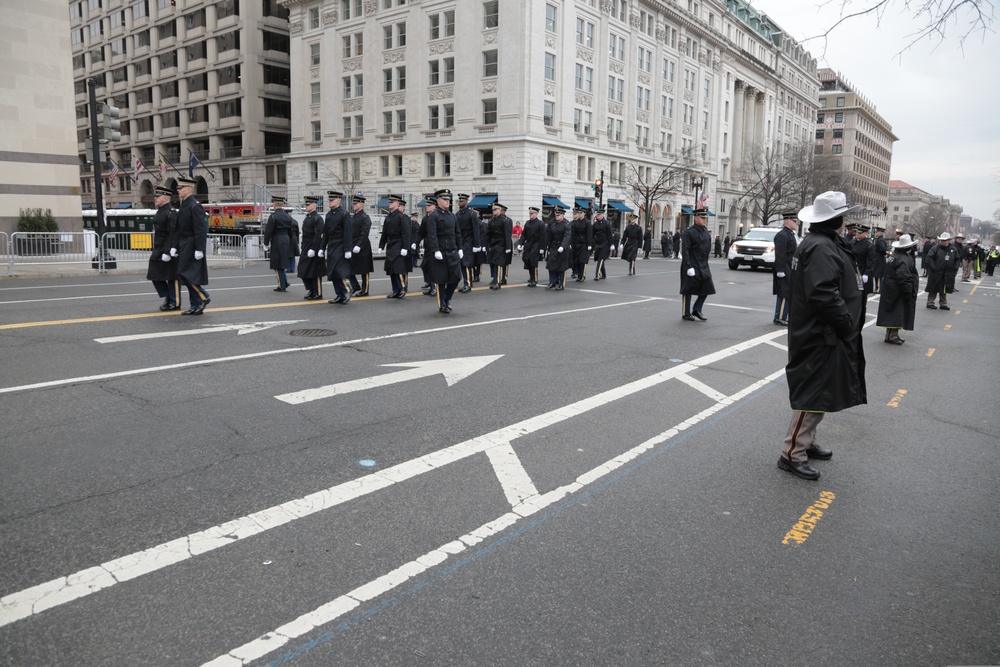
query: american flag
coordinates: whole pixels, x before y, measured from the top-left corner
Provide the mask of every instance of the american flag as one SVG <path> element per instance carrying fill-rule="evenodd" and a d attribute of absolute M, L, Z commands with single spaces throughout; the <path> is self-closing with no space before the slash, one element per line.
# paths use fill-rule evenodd
<path fill-rule="evenodd" d="M 698 200 L 696 206 L 696 208 L 704 208 L 707 202 L 708 196 L 707 194 L 703 194 Z"/>
<path fill-rule="evenodd" d="M 109 160 L 111 165 L 111 170 L 109 175 L 110 187 L 114 189 L 115 179 L 120 175 L 120 168 L 114 160 Z"/>
<path fill-rule="evenodd" d="M 139 157 L 136 157 L 134 163 L 134 180 L 138 183 L 139 175 L 144 170 L 144 166 Z"/>
<path fill-rule="evenodd" d="M 162 154 L 158 154 L 158 159 L 159 163 L 157 180 L 162 182 L 166 176 L 167 172 L 167 164 Z"/>

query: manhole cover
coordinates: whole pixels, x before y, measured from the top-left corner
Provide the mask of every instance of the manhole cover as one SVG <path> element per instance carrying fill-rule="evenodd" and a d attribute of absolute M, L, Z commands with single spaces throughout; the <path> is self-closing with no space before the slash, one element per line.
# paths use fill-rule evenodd
<path fill-rule="evenodd" d="M 333 336 L 337 334 L 337 331 L 325 329 L 301 329 L 290 331 L 288 335 L 306 337 L 320 337 Z"/>

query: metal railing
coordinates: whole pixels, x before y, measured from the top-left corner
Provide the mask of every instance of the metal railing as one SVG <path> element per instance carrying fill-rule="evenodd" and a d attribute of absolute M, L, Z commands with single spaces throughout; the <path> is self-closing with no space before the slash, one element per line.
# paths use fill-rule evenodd
<path fill-rule="evenodd" d="M 96 262 L 97 236 L 93 231 L 86 230 L 82 232 L 15 232 L 7 241 L 8 268 L 7 275 L 15 275 L 16 265 L 38 265 L 55 266 L 81 264 Z"/>

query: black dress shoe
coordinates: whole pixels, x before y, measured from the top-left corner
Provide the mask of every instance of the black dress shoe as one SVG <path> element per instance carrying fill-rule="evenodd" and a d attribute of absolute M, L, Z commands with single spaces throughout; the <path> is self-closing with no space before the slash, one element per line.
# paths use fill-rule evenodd
<path fill-rule="evenodd" d="M 350 293 L 345 293 L 340 303 L 342 304 L 346 304 L 351 300 L 352 296 Z"/>
<path fill-rule="evenodd" d="M 773 320 L 773 324 L 786 327 L 788 326 L 788 322 L 786 320 L 777 319 Z"/>
<path fill-rule="evenodd" d="M 329 305 L 330 304 L 338 304 L 343 302 L 345 297 L 337 295 L 334 299 L 328 300 Z"/>
<path fill-rule="evenodd" d="M 180 306 L 173 304 L 164 304 L 159 307 L 159 311 L 163 311 L 167 312 L 170 311 L 179 310 Z"/>
<path fill-rule="evenodd" d="M 500 285 L 499 284 L 495 282 L 491 282 L 489 286 L 489 289 L 494 290 L 500 289 Z"/>
<path fill-rule="evenodd" d="M 464 285 L 461 289 L 457 290 L 461 293 L 467 293 L 472 291 L 472 289 L 471 285 Z"/>
<path fill-rule="evenodd" d="M 820 476 L 820 472 L 811 467 L 807 462 L 796 463 L 788 460 L 780 456 L 777 465 L 779 469 L 787 471 L 803 479 L 814 481 L 818 480 Z"/>
<path fill-rule="evenodd" d="M 683 314 L 682 319 L 688 321 L 696 321 L 694 317 L 691 315 L 684 315 Z"/>
<path fill-rule="evenodd" d="M 557 286 L 554 284 L 548 284 L 545 289 L 550 290 L 554 289 Z"/>
<path fill-rule="evenodd" d="M 450 312 L 450 311 L 446 306 L 442 305 L 439 309 L 439 313 L 446 314 Z"/>
<path fill-rule="evenodd" d="M 929 303 L 926 306 L 926 308 L 931 309 L 937 309 L 937 306 L 933 304 Z"/>
<path fill-rule="evenodd" d="M 903 343 L 902 339 L 896 338 L 889 338 L 885 340 L 885 343 L 895 345 L 902 345 Z"/>
<path fill-rule="evenodd" d="M 286 288 L 281 287 L 277 287 L 272 291 L 279 292 L 285 292 L 286 290 Z"/>
<path fill-rule="evenodd" d="M 941 305 L 940 308 L 942 310 L 950 310 L 950 307 L 946 305 Z"/>
<path fill-rule="evenodd" d="M 564 286 L 562 285 L 558 285 L 554 288 L 557 290 L 563 290 L 564 288 Z"/>
<path fill-rule="evenodd" d="M 822 460 L 829 460 L 832 458 L 833 454 L 832 450 L 821 447 L 822 446 L 814 445 L 806 449 L 807 458 Z"/>
<path fill-rule="evenodd" d="M 692 315 L 696 318 L 701 321 L 707 321 L 707 318 L 703 316 L 700 312 L 692 312 Z"/>
<path fill-rule="evenodd" d="M 317 298 L 316 295 L 311 292 L 309 292 L 302 298 L 305 300 L 312 300 L 316 298 Z"/>

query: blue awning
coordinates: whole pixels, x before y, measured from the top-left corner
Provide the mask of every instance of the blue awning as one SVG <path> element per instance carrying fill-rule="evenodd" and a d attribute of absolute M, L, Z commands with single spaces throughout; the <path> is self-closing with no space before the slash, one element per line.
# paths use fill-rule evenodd
<path fill-rule="evenodd" d="M 708 215 L 710 217 L 714 217 L 717 215 L 709 210 Z"/>
<path fill-rule="evenodd" d="M 682 205 L 682 213 L 687 214 L 689 215 L 693 213 L 693 211 L 692 207 L 684 205 Z"/>
<path fill-rule="evenodd" d="M 417 202 L 416 205 L 417 207 L 422 208 L 427 204 L 427 198 L 423 198 Z"/>
<path fill-rule="evenodd" d="M 387 209 L 388 207 L 389 202 L 388 198 L 383 198 L 378 199 L 377 207 L 381 209 Z"/>
<path fill-rule="evenodd" d="M 631 212 L 634 210 L 619 201 L 613 201 L 609 200 L 607 203 L 607 207 L 617 210 L 621 212 Z"/>
<path fill-rule="evenodd" d="M 469 202 L 468 206 L 472 208 L 486 208 L 493 204 L 498 199 L 497 195 L 493 194 L 486 195 L 485 193 L 481 195 L 475 195 Z"/>
<path fill-rule="evenodd" d="M 114 207 L 117 209 L 131 209 L 132 207 L 132 203 L 119 203 Z"/>
<path fill-rule="evenodd" d="M 85 203 L 82 203 L 82 209 L 85 210 L 89 210 L 93 209 L 93 205 L 87 202 L 83 202 Z"/>
<path fill-rule="evenodd" d="M 555 196 L 543 196 L 542 199 L 544 205 L 549 206 L 559 206 L 565 209 L 570 208 Z"/>
<path fill-rule="evenodd" d="M 592 198 L 576 197 L 575 200 L 575 204 L 577 207 L 581 207 L 585 209 L 589 209 L 591 207 L 593 200 Z"/>

